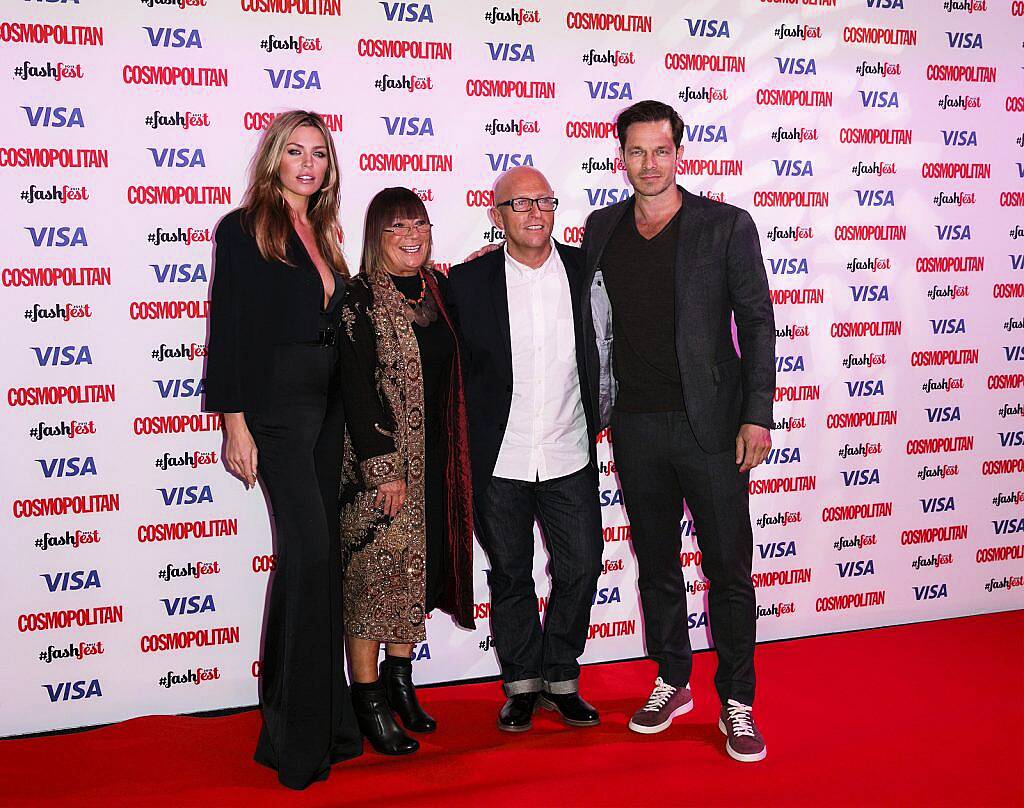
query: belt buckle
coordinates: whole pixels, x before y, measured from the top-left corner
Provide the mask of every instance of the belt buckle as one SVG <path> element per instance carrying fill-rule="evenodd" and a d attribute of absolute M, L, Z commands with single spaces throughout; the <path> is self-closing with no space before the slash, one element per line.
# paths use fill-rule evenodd
<path fill-rule="evenodd" d="M 337 329 L 333 327 L 320 330 L 318 333 L 318 339 L 317 344 L 323 347 L 332 347 L 335 345 L 337 334 Z"/>

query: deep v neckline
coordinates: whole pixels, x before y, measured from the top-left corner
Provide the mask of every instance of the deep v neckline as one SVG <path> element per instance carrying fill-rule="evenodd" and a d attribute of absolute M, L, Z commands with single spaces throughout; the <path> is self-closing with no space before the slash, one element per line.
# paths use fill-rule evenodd
<path fill-rule="evenodd" d="M 326 313 L 330 306 L 331 301 L 337 292 L 339 275 L 334 269 L 328 266 L 327 268 L 331 275 L 334 282 L 334 287 L 328 296 L 324 279 L 301 235 L 293 223 L 293 232 L 311 267 L 316 276 L 321 289 L 320 304 L 320 313 Z"/>

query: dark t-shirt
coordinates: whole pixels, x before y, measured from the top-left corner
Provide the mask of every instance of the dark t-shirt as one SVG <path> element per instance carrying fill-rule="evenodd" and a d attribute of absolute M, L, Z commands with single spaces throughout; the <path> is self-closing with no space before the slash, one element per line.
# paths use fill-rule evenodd
<path fill-rule="evenodd" d="M 675 347 L 675 286 L 674 279 L 680 212 L 676 214 L 655 237 L 647 241 L 637 230 L 632 201 L 608 243 L 601 259 L 601 266 L 612 310 L 613 324 L 613 367 L 619 386 L 615 407 L 626 412 L 663 412 L 684 410 L 681 382 Z"/>

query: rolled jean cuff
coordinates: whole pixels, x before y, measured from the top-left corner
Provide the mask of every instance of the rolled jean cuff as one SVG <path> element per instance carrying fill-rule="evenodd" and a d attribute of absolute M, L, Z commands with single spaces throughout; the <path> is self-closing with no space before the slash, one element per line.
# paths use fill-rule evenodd
<path fill-rule="evenodd" d="M 544 688 L 549 694 L 556 695 L 572 694 L 578 692 L 578 677 L 577 679 L 558 681 L 553 682 L 549 681 L 544 681 Z"/>
<path fill-rule="evenodd" d="M 506 695 L 509 697 L 525 693 L 541 692 L 544 681 L 539 678 L 533 678 L 529 679 L 524 679 L 506 682 L 503 685 Z"/>

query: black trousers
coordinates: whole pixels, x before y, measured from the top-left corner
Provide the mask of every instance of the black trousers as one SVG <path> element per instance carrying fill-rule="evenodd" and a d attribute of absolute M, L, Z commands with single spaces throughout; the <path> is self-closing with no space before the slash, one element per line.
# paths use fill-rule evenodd
<path fill-rule="evenodd" d="M 603 541 L 596 469 L 591 465 L 567 476 L 537 483 L 492 477 L 486 489 L 475 497 L 475 531 L 490 560 L 491 628 L 507 695 L 546 689 L 553 693 L 572 693 L 578 691 L 579 659 L 584 650 L 596 584 L 602 568 Z M 551 557 L 551 588 L 542 631 L 533 576 L 534 520 L 538 520 Z"/>
<path fill-rule="evenodd" d="M 274 405 L 245 417 L 258 448 L 258 474 L 268 494 L 273 517 L 277 560 L 267 600 L 261 661 L 261 701 L 263 722 L 254 759 L 277 770 L 280 783 L 295 789 L 327 776 L 329 765 L 362 753 L 362 738 L 356 723 L 345 676 L 338 499 L 344 426 L 335 348 L 294 345 L 277 348 Z"/>
<path fill-rule="evenodd" d="M 739 474 L 733 450 L 715 454 L 705 453 L 697 444 L 684 412 L 637 413 L 614 411 L 611 423 L 614 457 L 631 530 L 631 541 L 638 565 L 638 580 L 644 619 L 647 654 L 659 665 L 659 676 L 676 687 L 689 682 L 693 656 L 689 640 L 685 586 L 680 564 L 680 528 L 684 498 L 689 506 L 702 556 L 702 569 L 709 582 L 708 605 L 710 627 L 719 660 L 714 684 L 723 703 L 730 698 L 752 706 L 755 686 L 754 653 L 756 630 L 756 600 L 751 578 L 753 540 L 749 514 L 748 489 L 749 473 Z"/>

